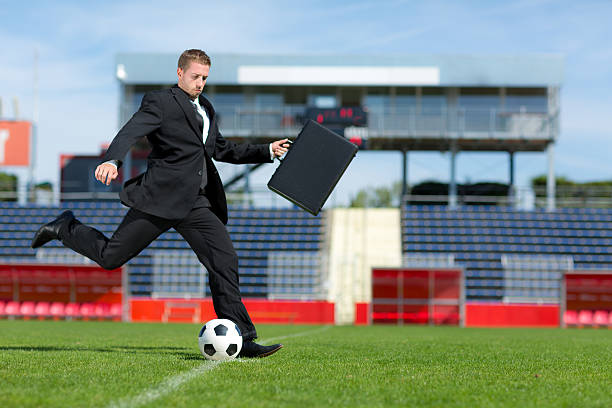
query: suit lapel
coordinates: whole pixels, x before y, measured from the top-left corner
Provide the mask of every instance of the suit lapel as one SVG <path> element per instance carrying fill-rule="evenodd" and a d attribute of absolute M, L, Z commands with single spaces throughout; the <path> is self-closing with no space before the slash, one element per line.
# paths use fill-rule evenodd
<path fill-rule="evenodd" d="M 179 105 L 183 111 L 187 119 L 190 126 L 195 133 L 195 135 L 202 144 L 203 142 L 202 135 L 195 117 L 195 112 L 193 106 L 191 102 L 185 93 L 179 88 L 176 86 L 171 88 L 174 97 Z"/>

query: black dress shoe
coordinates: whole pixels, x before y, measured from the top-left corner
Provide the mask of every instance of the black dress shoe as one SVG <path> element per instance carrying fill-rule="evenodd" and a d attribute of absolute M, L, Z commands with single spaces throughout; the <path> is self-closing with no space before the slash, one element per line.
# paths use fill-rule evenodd
<path fill-rule="evenodd" d="M 244 341 L 240 352 L 238 357 L 247 358 L 259 358 L 266 357 L 276 352 L 282 348 L 282 344 L 277 344 L 266 346 L 260 345 L 251 340 L 249 341 Z"/>
<path fill-rule="evenodd" d="M 62 213 L 54 220 L 42 226 L 35 234 L 33 239 L 31 243 L 31 247 L 35 249 L 41 246 L 54 239 L 58 239 L 59 237 L 60 228 L 61 228 L 75 218 L 73 212 L 69 210 Z"/>

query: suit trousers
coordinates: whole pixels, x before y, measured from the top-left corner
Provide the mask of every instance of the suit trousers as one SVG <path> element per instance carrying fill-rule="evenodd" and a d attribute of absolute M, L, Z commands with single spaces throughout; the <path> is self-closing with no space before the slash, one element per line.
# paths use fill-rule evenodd
<path fill-rule="evenodd" d="M 131 208 L 110 239 L 99 231 L 75 220 L 59 232 L 60 239 L 65 246 L 87 257 L 106 269 L 114 269 L 120 267 L 143 250 L 162 233 L 173 228 L 186 240 L 208 272 L 210 289 L 212 294 L 214 308 L 218 318 L 225 318 L 237 323 L 245 340 L 257 338 L 256 330 L 242 301 L 239 287 L 238 258 L 226 228 L 216 215 L 211 211 L 208 199 L 200 194 L 193 208 L 187 216 L 180 220 L 173 220 L 157 217 Z"/>

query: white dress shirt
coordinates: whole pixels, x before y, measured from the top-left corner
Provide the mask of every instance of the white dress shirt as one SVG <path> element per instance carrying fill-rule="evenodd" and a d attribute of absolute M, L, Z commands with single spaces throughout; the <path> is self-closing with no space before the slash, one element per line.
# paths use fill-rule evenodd
<path fill-rule="evenodd" d="M 192 102 L 196 107 L 198 113 L 202 116 L 203 120 L 203 131 L 202 135 L 204 144 L 206 143 L 209 131 L 210 125 L 210 121 L 206 112 L 205 109 L 203 109 L 199 103 L 199 98 L 194 99 Z"/>

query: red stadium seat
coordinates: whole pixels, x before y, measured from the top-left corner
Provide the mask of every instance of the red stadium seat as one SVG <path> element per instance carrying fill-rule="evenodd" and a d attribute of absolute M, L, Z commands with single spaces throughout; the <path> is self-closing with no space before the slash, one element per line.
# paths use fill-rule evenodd
<path fill-rule="evenodd" d="M 110 318 L 110 307 L 108 304 L 104 303 L 96 303 L 94 306 L 94 315 L 99 319 L 105 319 Z"/>
<path fill-rule="evenodd" d="M 603 310 L 597 310 L 593 315 L 593 324 L 596 326 L 607 326 L 609 317 L 608 316 L 608 312 Z"/>
<path fill-rule="evenodd" d="M 578 314 L 578 322 L 579 326 L 591 326 L 593 323 L 593 315 L 592 311 L 588 310 L 580 310 Z"/>
<path fill-rule="evenodd" d="M 110 307 L 110 315 L 113 320 L 121 320 L 122 316 L 122 304 L 120 303 L 112 303 Z"/>
<path fill-rule="evenodd" d="M 0 301 L 0 317 L 3 317 L 4 315 L 5 303 L 4 301 Z"/>
<path fill-rule="evenodd" d="M 19 311 L 20 307 L 19 302 L 11 301 L 9 301 L 5 306 L 5 311 L 4 309 L 5 316 L 11 317 L 15 317 L 20 315 Z"/>
<path fill-rule="evenodd" d="M 39 319 L 40 320 L 44 319 L 50 316 L 50 304 L 47 302 L 38 302 L 35 307 L 34 312 L 34 313 Z"/>
<path fill-rule="evenodd" d="M 608 327 L 612 329 L 612 311 L 610 311 L 609 316 L 608 323 Z"/>
<path fill-rule="evenodd" d="M 64 317 L 65 309 L 65 304 L 60 302 L 55 302 L 51 304 L 49 311 L 50 316 L 55 320 L 57 320 L 60 318 Z"/>
<path fill-rule="evenodd" d="M 35 303 L 30 301 L 26 301 L 20 304 L 19 314 L 25 319 L 28 319 L 35 316 Z"/>
<path fill-rule="evenodd" d="M 93 303 L 83 303 L 80 308 L 80 312 L 81 316 L 84 320 L 88 320 L 96 318 L 95 311 L 95 307 Z"/>
<path fill-rule="evenodd" d="M 64 315 L 68 318 L 81 318 L 80 307 L 77 303 L 68 303 L 65 307 L 64 311 Z"/>
<path fill-rule="evenodd" d="M 576 311 L 574 310 L 566 310 L 564 314 L 564 322 L 566 326 L 576 326 L 578 323 L 578 315 Z"/>

